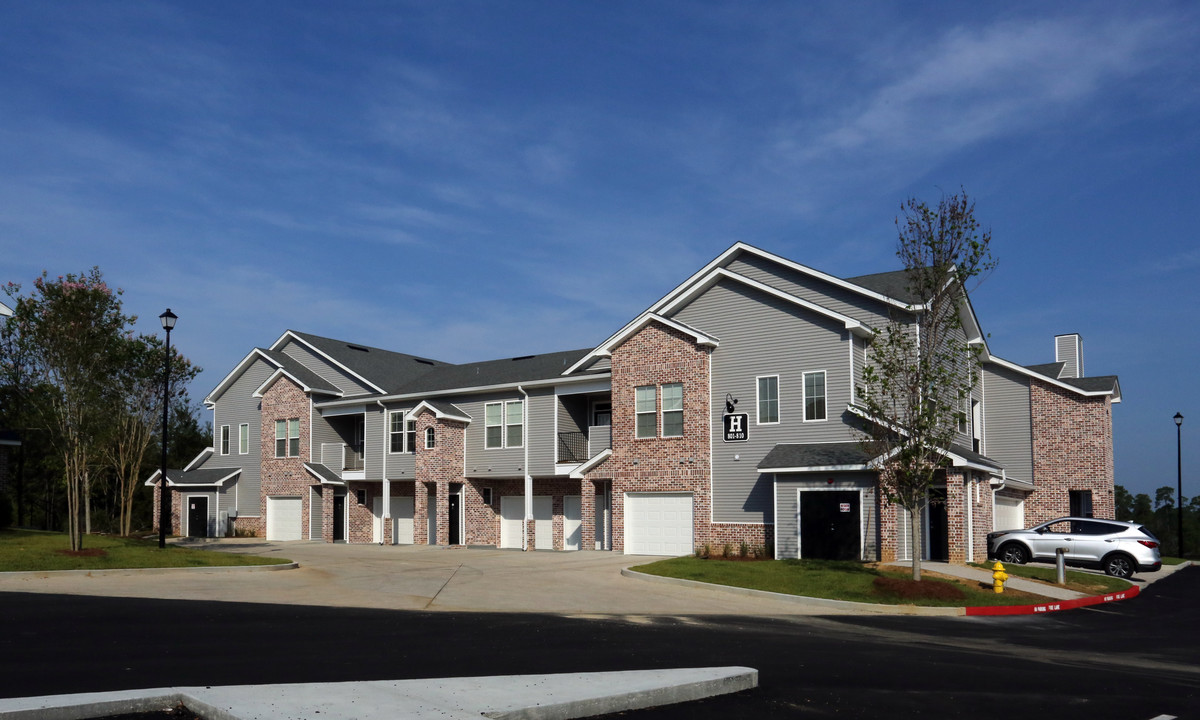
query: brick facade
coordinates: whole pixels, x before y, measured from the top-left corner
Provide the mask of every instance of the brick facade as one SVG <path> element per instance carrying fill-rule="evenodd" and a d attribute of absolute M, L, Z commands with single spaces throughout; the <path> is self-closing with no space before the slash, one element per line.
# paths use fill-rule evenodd
<path fill-rule="evenodd" d="M 1032 419 L 1033 465 L 1035 490 L 1025 501 L 1025 522 L 1029 526 L 1069 514 L 1069 490 L 1090 490 L 1094 517 L 1114 518 L 1114 473 L 1112 443 L 1111 396 L 1085 397 L 1051 384 L 1034 379 L 1030 384 L 1030 403 Z"/>
<path fill-rule="evenodd" d="M 261 537 L 265 537 L 268 520 L 267 497 L 272 496 L 297 496 L 301 498 L 302 537 L 307 538 L 312 494 L 309 489 L 317 481 L 303 468 L 303 463 L 310 458 L 310 400 L 302 389 L 288 378 L 280 378 L 262 395 L 260 436 L 261 474 L 260 508 L 258 518 L 238 518 L 235 526 L 244 530 L 251 529 Z M 276 420 L 299 419 L 299 452 L 297 456 L 276 457 L 275 426 Z M 331 542 L 333 538 L 332 518 L 334 488 L 328 487 L 322 493 L 325 540 Z"/>

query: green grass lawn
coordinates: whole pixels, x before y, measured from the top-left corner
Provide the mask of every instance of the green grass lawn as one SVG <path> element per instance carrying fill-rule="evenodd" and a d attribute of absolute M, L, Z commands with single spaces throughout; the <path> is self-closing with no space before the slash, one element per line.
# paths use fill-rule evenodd
<path fill-rule="evenodd" d="M 240 566 L 280 564 L 290 562 L 286 559 L 197 550 L 170 545 L 163 549 L 158 548 L 157 541 L 105 535 L 85 535 L 83 541 L 83 554 L 69 554 L 70 543 L 67 534 L 24 530 L 0 530 L 0 572 L 23 571 L 80 570 Z"/>
<path fill-rule="evenodd" d="M 911 577 L 911 570 L 900 567 L 883 569 L 855 562 L 784 559 L 752 562 L 680 557 L 638 566 L 631 569 L 648 574 L 809 597 L 882 604 L 910 604 L 953 607 L 995 605 L 1030 604 L 1042 601 L 1043 597 L 1008 589 L 1002 594 L 995 594 L 988 584 L 937 577 L 927 572 L 923 573 L 923 582 L 952 584 L 962 590 L 964 597 L 953 599 L 907 599 L 881 592 L 874 581 L 880 577 L 907 579 Z"/>
<path fill-rule="evenodd" d="M 1121 591 L 1131 586 L 1130 582 L 1103 574 L 1066 570 L 1065 575 L 1065 588 L 1090 595 L 1098 595 Z M 1056 569 L 1052 567 L 1037 567 L 1005 564 L 1005 570 L 1010 576 L 1036 580 L 1056 584 Z M 969 563 L 973 566 L 991 571 L 993 563 Z"/>

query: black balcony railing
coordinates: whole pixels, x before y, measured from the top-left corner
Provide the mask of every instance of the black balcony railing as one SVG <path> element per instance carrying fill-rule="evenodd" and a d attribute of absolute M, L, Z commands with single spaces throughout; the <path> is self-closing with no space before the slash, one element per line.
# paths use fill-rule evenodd
<path fill-rule="evenodd" d="M 589 459 L 588 454 L 588 435 L 583 432 L 563 432 L 558 434 L 558 462 L 583 462 Z"/>

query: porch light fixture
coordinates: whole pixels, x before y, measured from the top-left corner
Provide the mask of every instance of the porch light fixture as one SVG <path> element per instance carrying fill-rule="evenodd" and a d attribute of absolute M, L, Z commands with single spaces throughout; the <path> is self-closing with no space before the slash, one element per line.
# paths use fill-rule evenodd
<path fill-rule="evenodd" d="M 167 529 L 170 519 L 170 506 L 167 470 L 168 422 L 170 386 L 170 333 L 177 321 L 177 317 L 169 308 L 159 316 L 162 327 L 166 332 L 162 432 L 161 443 L 160 512 L 159 523 L 160 527 L 159 536 L 159 548 L 165 548 Z"/>
<path fill-rule="evenodd" d="M 1181 413 L 1177 412 L 1174 416 L 1174 421 L 1177 427 L 1177 531 L 1178 553 L 1180 558 L 1184 557 L 1183 533 L 1182 514 L 1183 510 L 1181 448 L 1181 427 L 1184 417 Z"/>

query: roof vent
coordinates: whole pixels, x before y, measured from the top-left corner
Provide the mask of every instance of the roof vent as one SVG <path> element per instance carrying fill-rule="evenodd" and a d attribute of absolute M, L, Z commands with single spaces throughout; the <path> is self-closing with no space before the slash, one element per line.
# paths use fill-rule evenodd
<path fill-rule="evenodd" d="M 357 345 L 351 344 L 346 344 L 349 349 L 365 352 L 369 352 L 369 348 Z"/>
<path fill-rule="evenodd" d="M 517 361 L 531 359 L 535 357 L 534 355 L 527 355 L 523 356 L 520 356 L 512 358 L 513 361 Z"/>
<path fill-rule="evenodd" d="M 430 366 L 434 365 L 434 362 L 430 360 L 421 358 L 414 358 L 415 361 L 422 364 L 430 365 Z"/>

